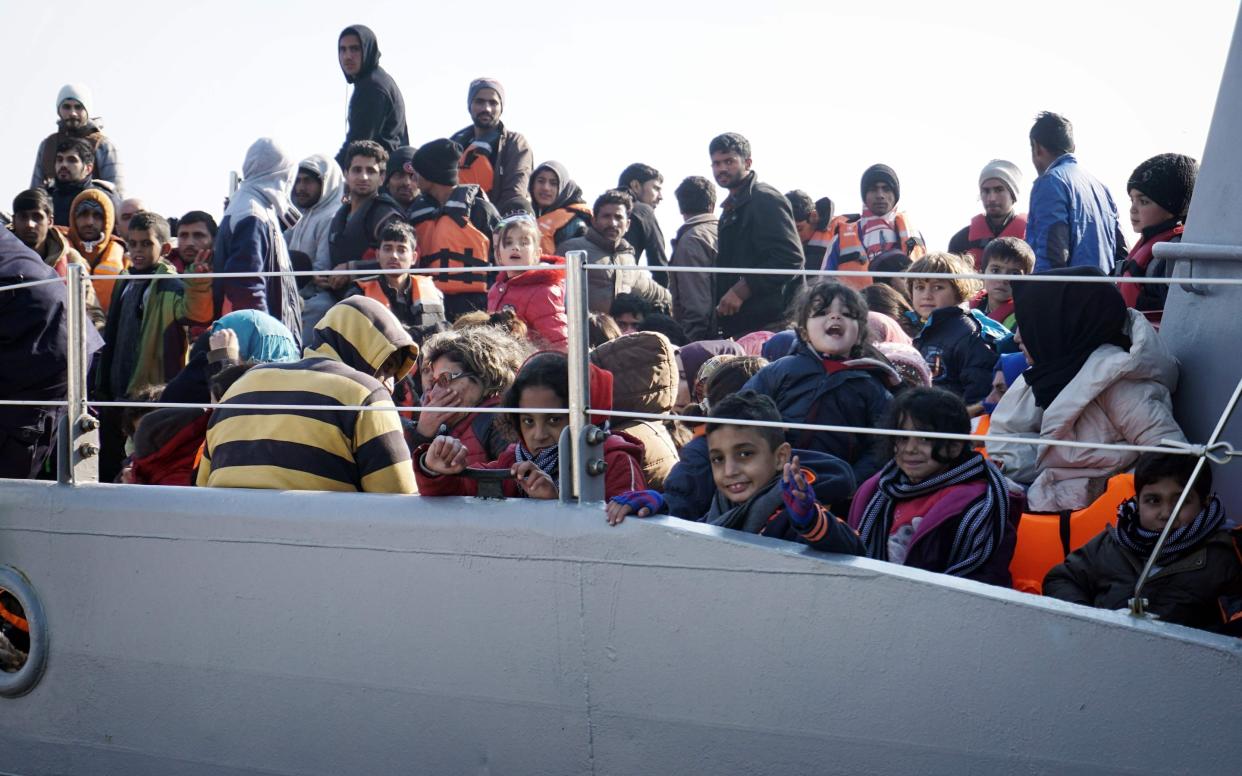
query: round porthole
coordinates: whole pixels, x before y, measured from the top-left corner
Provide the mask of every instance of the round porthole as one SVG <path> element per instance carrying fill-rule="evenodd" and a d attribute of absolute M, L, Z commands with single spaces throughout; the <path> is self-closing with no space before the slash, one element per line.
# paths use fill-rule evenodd
<path fill-rule="evenodd" d="M 21 696 L 31 691 L 42 676 L 46 660 L 48 644 L 47 627 L 42 608 L 27 578 L 12 567 L 0 565 L 0 696 L 13 698 Z"/>

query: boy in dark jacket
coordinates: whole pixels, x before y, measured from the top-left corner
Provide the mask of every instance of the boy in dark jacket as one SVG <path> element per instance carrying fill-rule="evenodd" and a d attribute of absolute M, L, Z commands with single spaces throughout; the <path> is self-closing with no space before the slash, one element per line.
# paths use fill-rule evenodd
<path fill-rule="evenodd" d="M 914 312 L 923 324 L 922 330 L 914 340 L 914 345 L 924 357 L 932 374 L 934 386 L 947 390 L 963 398 L 968 406 L 980 403 L 990 394 L 992 375 L 997 356 L 988 338 L 999 339 L 1009 332 L 978 310 L 967 312 L 962 305 L 975 289 L 975 282 L 958 278 L 912 278 L 911 287 Z M 947 274 L 969 274 L 974 270 L 958 255 L 937 252 L 929 254 L 915 262 L 908 270 L 912 273 Z"/>
<path fill-rule="evenodd" d="M 717 489 L 709 509 L 698 521 L 726 528 L 802 543 L 820 551 L 862 555 L 864 550 L 855 532 L 827 509 L 823 503 L 844 503 L 855 487 L 849 466 L 834 456 L 804 451 L 794 456 L 780 426 L 766 427 L 731 425 L 728 420 L 743 420 L 781 422 L 780 414 L 772 400 L 753 391 L 743 391 L 721 401 L 710 416 L 720 422 L 707 424 L 707 437 L 712 474 Z M 613 498 L 607 506 L 608 524 L 617 525 L 629 514 L 645 517 L 662 510 L 666 503 L 657 491 L 631 491 Z"/>
<path fill-rule="evenodd" d="M 1196 461 L 1185 455 L 1143 454 L 1134 469 L 1136 497 L 1119 505 L 1117 524 L 1106 529 L 1047 573 L 1043 587 L 1044 595 L 1097 608 L 1118 609 L 1129 607 L 1137 580 L 1165 524 L 1171 519 L 1175 521 L 1144 589 L 1148 610 L 1163 620 L 1187 626 L 1242 635 L 1242 616 L 1235 605 L 1242 596 L 1242 562 L 1227 529 L 1225 510 L 1211 490 L 1211 472 L 1206 466 L 1196 481 L 1188 486 Z M 1182 509 L 1172 515 L 1180 493 L 1189 486 Z"/>

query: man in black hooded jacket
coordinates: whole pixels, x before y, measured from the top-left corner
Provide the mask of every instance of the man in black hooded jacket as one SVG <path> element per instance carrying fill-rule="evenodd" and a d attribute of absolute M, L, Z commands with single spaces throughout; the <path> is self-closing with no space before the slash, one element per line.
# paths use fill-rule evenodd
<path fill-rule="evenodd" d="M 343 171 L 347 169 L 346 151 L 351 143 L 358 140 L 374 140 L 390 153 L 409 142 L 402 94 L 394 80 L 378 63 L 381 56 L 375 35 L 367 26 L 355 25 L 343 29 L 338 40 L 339 61 L 347 82 L 354 85 L 348 113 L 348 133 L 336 158 Z"/>

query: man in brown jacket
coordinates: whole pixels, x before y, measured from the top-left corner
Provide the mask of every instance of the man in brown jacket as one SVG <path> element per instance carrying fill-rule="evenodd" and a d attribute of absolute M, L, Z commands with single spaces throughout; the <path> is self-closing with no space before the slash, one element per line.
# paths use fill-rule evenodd
<path fill-rule="evenodd" d="M 532 151 L 523 135 L 506 129 L 500 118 L 504 107 L 505 91 L 498 80 L 487 78 L 478 78 L 471 82 L 468 92 L 468 107 L 473 123 L 450 138 L 464 149 L 460 163 L 459 178 L 461 184 L 475 184 L 480 186 L 494 205 L 500 207 L 517 198 L 529 199 L 528 188 L 534 165 Z"/>
<path fill-rule="evenodd" d="M 672 242 L 673 248 L 670 265 L 676 267 L 699 267 L 708 268 L 716 266 L 718 240 L 717 235 L 718 220 L 714 215 L 716 195 L 714 185 L 705 178 L 698 176 L 686 177 L 676 189 L 675 194 L 684 222 Z M 713 339 L 716 333 L 713 275 L 703 272 L 670 272 L 669 288 L 672 296 L 672 315 L 682 326 L 690 341 Z"/>

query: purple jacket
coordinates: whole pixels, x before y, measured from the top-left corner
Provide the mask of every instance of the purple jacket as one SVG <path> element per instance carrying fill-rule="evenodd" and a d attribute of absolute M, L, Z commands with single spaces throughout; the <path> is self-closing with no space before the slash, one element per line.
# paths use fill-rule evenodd
<path fill-rule="evenodd" d="M 941 573 L 947 568 L 954 538 L 961 515 L 968 505 L 984 493 L 986 485 L 981 480 L 946 487 L 920 523 L 912 538 L 904 565 Z M 1016 544 L 1016 521 L 1026 506 L 1023 497 L 1010 491 L 1010 522 L 1006 527 L 1003 540 L 986 564 L 965 578 L 1006 587 L 1012 584 L 1009 568 Z M 856 493 L 850 510 L 849 525 L 857 531 L 865 509 L 877 491 L 880 474 L 877 473 L 861 485 Z"/>

